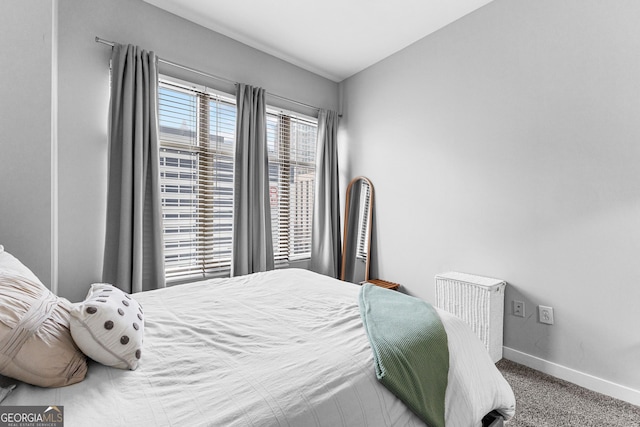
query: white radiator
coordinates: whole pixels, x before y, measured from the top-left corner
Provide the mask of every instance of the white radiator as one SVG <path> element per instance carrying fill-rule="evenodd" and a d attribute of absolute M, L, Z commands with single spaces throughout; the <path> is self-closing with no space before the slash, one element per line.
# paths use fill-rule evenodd
<path fill-rule="evenodd" d="M 503 342 L 504 294 L 506 282 L 502 280 L 455 272 L 449 272 L 435 276 L 436 294 L 436 306 L 457 316 L 470 325 L 473 330 L 485 345 L 493 361 L 497 362 L 502 358 Z"/>

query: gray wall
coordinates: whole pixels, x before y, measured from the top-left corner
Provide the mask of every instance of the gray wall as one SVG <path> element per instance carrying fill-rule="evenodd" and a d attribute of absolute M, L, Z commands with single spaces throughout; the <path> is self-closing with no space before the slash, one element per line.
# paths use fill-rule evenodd
<path fill-rule="evenodd" d="M 598 0 L 497 0 L 341 83 L 345 105 L 340 144 L 349 148 L 343 165 L 347 176 L 369 176 L 376 190 L 378 266 L 381 278 L 401 283 L 410 293 L 434 301 L 434 274 L 452 270 L 507 279 L 504 346 L 553 363 L 640 391 L 640 311 L 637 306 L 640 299 L 640 89 L 640 2 L 632 0 L 609 2 Z M 540 304 L 555 308 L 555 326 L 539 324 L 534 308 Z M 526 319 L 514 317 L 509 304 L 514 298 L 526 301 Z"/>
<path fill-rule="evenodd" d="M 111 48 L 94 42 L 95 36 L 122 43 L 133 43 L 154 51 L 162 58 L 235 81 L 261 86 L 271 93 L 319 107 L 338 109 L 338 84 L 330 81 L 168 13 L 139 0 L 62 0 L 58 2 L 9 0 L 1 2 L 0 25 L 3 40 L 1 88 L 2 92 L 1 115 L 3 135 L 0 150 L 1 185 L 0 222 L 0 243 L 20 258 L 48 283 L 58 278 L 60 295 L 77 302 L 85 297 L 89 285 L 101 279 L 105 215 L 107 160 L 107 114 L 109 98 L 109 60 Z M 233 85 L 212 81 L 161 64 L 162 72 L 222 90 L 233 91 Z M 289 105 L 272 97 L 269 103 L 309 114 L 316 112 L 294 105 Z M 52 78 L 58 72 L 57 98 L 52 101 Z M 58 28 L 58 53 L 51 47 L 55 24 Z M 58 185 L 51 187 L 52 164 L 57 166 Z M 58 119 L 52 123 L 51 116 L 57 109 Z M 57 232 L 57 245 L 52 245 L 52 236 Z M 56 20 L 54 5 L 58 5 Z"/>
<path fill-rule="evenodd" d="M 36 0 L 12 1 L 0 1 L 0 27 L 2 43 L 0 50 L 0 242 L 6 250 L 24 261 L 48 287 L 52 284 L 52 250 L 55 240 L 52 227 L 52 218 L 55 208 L 53 201 L 51 180 L 55 159 L 52 153 L 53 139 L 52 105 L 55 101 L 53 85 L 56 2 Z"/>

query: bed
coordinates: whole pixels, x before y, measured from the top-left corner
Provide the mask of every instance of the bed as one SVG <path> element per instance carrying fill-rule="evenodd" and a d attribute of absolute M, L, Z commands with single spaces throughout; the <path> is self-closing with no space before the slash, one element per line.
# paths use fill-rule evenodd
<path fill-rule="evenodd" d="M 32 405 L 63 406 L 65 426 L 389 426 L 425 426 L 424 422 L 376 379 L 370 343 L 364 330 L 358 304 L 360 287 L 301 269 L 285 269 L 233 278 L 207 280 L 131 295 L 144 309 L 144 340 L 139 364 L 135 370 L 117 369 L 89 360 L 85 380 L 65 387 L 45 388 L 19 383 L 0 405 Z M 438 310 L 448 337 L 450 360 L 445 402 L 445 425 L 466 427 L 488 425 L 487 413 L 497 414 L 494 423 L 514 416 L 515 402 L 512 390 L 491 361 L 482 344 L 468 327 L 454 315 Z"/>

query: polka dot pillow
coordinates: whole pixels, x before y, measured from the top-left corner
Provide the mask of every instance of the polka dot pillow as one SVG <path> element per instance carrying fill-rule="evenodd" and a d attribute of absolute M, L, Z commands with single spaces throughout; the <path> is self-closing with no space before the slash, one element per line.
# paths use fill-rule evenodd
<path fill-rule="evenodd" d="M 82 352 L 94 360 L 108 366 L 124 369 L 136 370 L 140 358 L 143 340 L 144 322 L 143 312 L 140 304 L 129 295 L 112 285 L 99 283 L 92 285 L 85 301 L 75 305 L 71 312 L 70 327 L 71 334 L 76 344 Z"/>

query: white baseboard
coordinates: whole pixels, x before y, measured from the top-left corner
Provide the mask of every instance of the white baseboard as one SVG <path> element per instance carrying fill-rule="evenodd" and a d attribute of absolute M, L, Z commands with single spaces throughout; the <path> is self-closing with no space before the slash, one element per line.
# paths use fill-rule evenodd
<path fill-rule="evenodd" d="M 630 403 L 634 405 L 640 406 L 640 391 L 569 368 L 513 349 L 508 347 L 503 347 L 503 356 L 504 358 L 558 378 L 565 380 L 590 390 L 610 396 Z"/>

